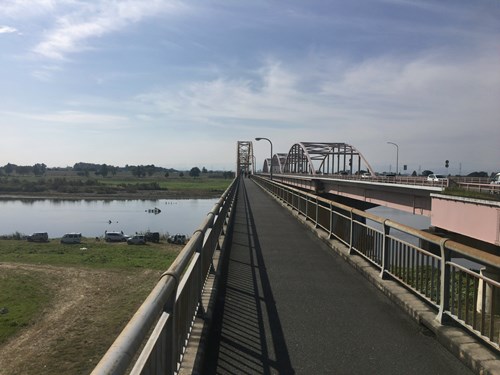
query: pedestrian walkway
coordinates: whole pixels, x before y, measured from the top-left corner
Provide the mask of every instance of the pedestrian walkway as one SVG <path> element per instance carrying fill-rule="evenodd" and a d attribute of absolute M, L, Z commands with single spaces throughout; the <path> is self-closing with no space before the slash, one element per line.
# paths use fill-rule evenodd
<path fill-rule="evenodd" d="M 221 285 L 214 311 L 211 329 L 207 342 L 203 374 L 472 374 L 460 362 L 435 341 L 428 331 L 419 326 L 363 277 L 300 223 L 285 209 L 251 180 L 242 177 L 238 194 L 232 238 L 223 260 Z"/>

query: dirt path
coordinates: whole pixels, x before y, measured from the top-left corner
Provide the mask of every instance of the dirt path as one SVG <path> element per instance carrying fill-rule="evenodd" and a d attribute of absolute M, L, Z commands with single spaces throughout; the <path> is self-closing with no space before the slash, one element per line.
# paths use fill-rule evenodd
<path fill-rule="evenodd" d="M 52 302 L 32 324 L 0 347 L 0 375 L 29 374 L 86 374 L 95 365 L 121 328 L 142 301 L 157 280 L 156 271 L 146 270 L 130 272 L 100 270 L 42 265 L 0 263 L 0 273 L 3 269 L 23 273 L 38 273 L 54 294 Z"/>

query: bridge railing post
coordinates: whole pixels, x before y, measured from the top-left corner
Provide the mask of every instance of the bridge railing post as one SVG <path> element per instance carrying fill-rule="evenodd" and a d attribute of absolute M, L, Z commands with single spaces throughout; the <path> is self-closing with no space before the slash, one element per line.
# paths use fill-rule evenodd
<path fill-rule="evenodd" d="M 319 214 L 319 201 L 316 197 L 315 202 L 315 228 L 318 228 Z"/>
<path fill-rule="evenodd" d="M 349 255 L 353 255 L 354 253 L 353 247 L 354 243 L 354 223 L 353 210 L 352 207 L 349 211 L 350 223 L 349 243 Z"/>
<path fill-rule="evenodd" d="M 383 280 L 386 277 L 388 272 L 390 272 L 390 254 L 391 240 L 389 236 L 390 234 L 390 227 L 387 223 L 388 219 L 385 219 L 383 223 L 383 231 L 382 252 L 381 269 L 380 276 Z"/>
<path fill-rule="evenodd" d="M 435 319 L 442 324 L 446 321 L 446 317 L 445 312 L 450 311 L 450 289 L 451 275 L 449 262 L 451 261 L 451 251 L 446 248 L 446 243 L 449 239 L 444 237 L 440 242 L 441 259 L 440 260 L 440 289 L 439 312 Z"/>

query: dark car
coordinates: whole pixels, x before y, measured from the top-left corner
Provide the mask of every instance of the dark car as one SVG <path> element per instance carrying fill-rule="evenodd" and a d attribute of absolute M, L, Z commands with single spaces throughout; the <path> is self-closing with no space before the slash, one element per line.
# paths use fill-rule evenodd
<path fill-rule="evenodd" d="M 159 243 L 160 239 L 160 235 L 159 232 L 147 232 L 146 231 L 145 236 L 146 241 L 150 242 Z"/>
<path fill-rule="evenodd" d="M 47 242 L 49 241 L 48 234 L 47 232 L 37 232 L 27 237 L 27 241 L 32 242 Z"/>
<path fill-rule="evenodd" d="M 128 239 L 127 240 L 127 244 L 132 245 L 142 245 L 146 244 L 146 240 L 144 235 L 134 235 L 134 236 Z"/>

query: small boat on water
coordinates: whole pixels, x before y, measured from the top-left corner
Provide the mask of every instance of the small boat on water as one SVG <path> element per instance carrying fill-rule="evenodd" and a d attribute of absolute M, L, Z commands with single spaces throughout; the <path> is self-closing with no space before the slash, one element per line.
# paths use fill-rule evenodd
<path fill-rule="evenodd" d="M 146 210 L 146 212 L 150 213 L 154 213 L 155 215 L 161 213 L 161 210 L 159 208 L 155 207 L 156 208 Z"/>

